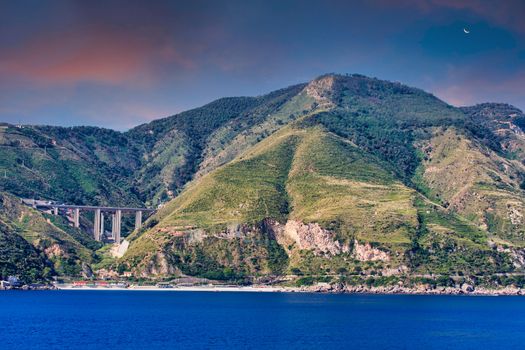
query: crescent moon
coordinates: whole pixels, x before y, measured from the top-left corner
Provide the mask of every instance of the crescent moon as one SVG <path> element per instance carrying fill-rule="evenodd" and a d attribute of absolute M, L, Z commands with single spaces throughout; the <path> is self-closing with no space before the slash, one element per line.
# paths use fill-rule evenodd
<path fill-rule="evenodd" d="M 471 32 L 465 28 L 463 28 L 464 33 L 468 34 Z"/>

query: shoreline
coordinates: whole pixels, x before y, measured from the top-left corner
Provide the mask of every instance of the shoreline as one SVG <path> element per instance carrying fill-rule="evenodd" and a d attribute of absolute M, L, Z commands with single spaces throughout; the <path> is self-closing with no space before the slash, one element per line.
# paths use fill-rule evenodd
<path fill-rule="evenodd" d="M 226 292 L 271 293 L 304 293 L 327 294 L 349 294 L 390 295 L 411 295 L 480 296 L 525 296 L 525 289 L 521 289 L 516 287 L 507 287 L 495 289 L 482 287 L 477 288 L 469 286 L 471 288 L 459 287 L 445 287 L 429 288 L 425 286 L 413 287 L 401 287 L 397 286 L 385 287 L 351 286 L 343 286 L 321 285 L 297 287 L 275 286 L 234 286 L 230 285 L 194 286 L 174 286 L 170 288 L 154 286 L 142 286 L 132 285 L 128 287 L 117 287 L 113 286 L 109 287 L 99 286 L 76 286 L 65 284 L 63 285 L 50 285 L 43 288 L 38 288 L 34 289 L 28 288 L 8 289 L 11 290 L 46 290 L 69 291 L 133 291 L 138 292 L 142 291 L 159 292 Z"/>
<path fill-rule="evenodd" d="M 239 285 L 222 285 L 218 284 L 196 285 L 138 285 L 132 284 L 80 285 L 68 283 L 50 284 L 26 285 L 14 287 L 0 288 L 0 291 L 5 290 L 55 290 L 78 291 L 128 291 L 181 292 L 239 292 L 280 293 L 309 293 L 332 294 L 366 294 L 389 295 L 460 295 L 483 296 L 525 296 L 525 289 L 513 285 L 497 288 L 470 285 L 465 283 L 451 287 L 435 286 L 423 284 L 408 286 L 397 285 L 381 286 L 355 285 L 320 283 L 308 286 L 297 286 Z"/>
<path fill-rule="evenodd" d="M 238 286 L 174 286 L 170 288 L 164 288 L 153 286 L 141 286 L 119 287 L 85 287 L 63 286 L 55 286 L 57 290 L 101 291 L 145 291 L 188 292 L 297 292 L 294 290 L 289 290 L 285 287 Z"/>

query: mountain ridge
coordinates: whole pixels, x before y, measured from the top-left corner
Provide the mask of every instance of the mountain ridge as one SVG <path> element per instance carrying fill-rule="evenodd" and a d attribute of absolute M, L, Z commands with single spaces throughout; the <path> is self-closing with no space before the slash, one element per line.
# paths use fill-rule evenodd
<path fill-rule="evenodd" d="M 86 196 L 69 197 L 58 191 L 53 199 L 72 200 L 81 205 L 87 200 L 121 203 L 167 204 L 138 231 L 129 236 L 130 248 L 122 259 L 106 260 L 105 268 L 130 274 L 138 278 L 158 279 L 185 275 L 241 281 L 288 276 L 296 283 L 323 281 L 333 282 L 364 278 L 359 276 L 392 276 L 392 280 L 423 274 L 451 275 L 460 273 L 467 276 L 522 273 L 525 240 L 522 223 L 525 206 L 524 183 L 525 117 L 519 109 L 505 104 L 484 104 L 458 108 L 449 105 L 423 90 L 360 75 L 327 74 L 304 84 L 295 85 L 262 96 L 219 99 L 202 107 L 136 127 L 125 133 L 83 127 L 66 130 L 50 127 L 35 128 L 44 138 L 21 129 L 24 137 L 18 142 L 39 147 L 38 160 L 50 158 L 58 165 L 67 164 L 64 173 L 75 178 L 69 161 L 95 172 L 97 180 L 89 185 L 83 177 L 77 178 Z M 19 163 L 20 156 L 2 150 L 2 165 L 15 164 L 20 173 L 52 175 L 53 171 L 39 166 L 34 155 L 27 155 Z M 18 141 L 8 133 L 16 130 L 9 126 L 0 139 L 4 142 Z M 21 187 L 7 188 L 3 182 L 2 190 L 19 195 Z M 19 183 L 31 185 L 32 177 L 23 175 Z M 45 196 L 33 184 L 33 193 Z M 113 194 L 111 184 L 117 184 L 119 190 Z M 56 146 L 67 147 L 67 151 L 55 150 Z"/>

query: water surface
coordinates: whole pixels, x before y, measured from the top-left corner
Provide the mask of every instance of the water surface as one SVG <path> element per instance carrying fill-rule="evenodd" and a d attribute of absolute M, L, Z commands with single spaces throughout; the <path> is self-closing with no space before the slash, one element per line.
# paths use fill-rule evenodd
<path fill-rule="evenodd" d="M 498 348 L 525 349 L 525 297 L 403 296 L 302 294 L 298 293 L 272 293 L 121 291 L 0 291 L 0 349 L 160 349 L 183 348 L 202 349 L 206 348 L 291 349 L 339 349 L 343 348 L 364 349 L 493 349 Z"/>

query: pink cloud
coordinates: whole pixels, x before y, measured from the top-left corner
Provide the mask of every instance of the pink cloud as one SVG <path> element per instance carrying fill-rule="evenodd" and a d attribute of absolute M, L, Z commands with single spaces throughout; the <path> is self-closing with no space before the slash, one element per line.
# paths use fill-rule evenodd
<path fill-rule="evenodd" d="M 66 33 L 48 33 L 36 36 L 15 48 L 0 53 L 0 77 L 11 77 L 20 78 L 42 84 L 73 83 L 85 81 L 109 84 L 120 84 L 132 81 L 147 84 L 157 78 L 159 66 L 170 64 L 186 69 L 195 69 L 195 64 L 189 57 L 185 56 L 182 49 L 178 49 L 174 43 L 157 39 L 153 40 L 148 37 L 117 31 L 99 26 L 94 28 L 78 28 Z"/>

